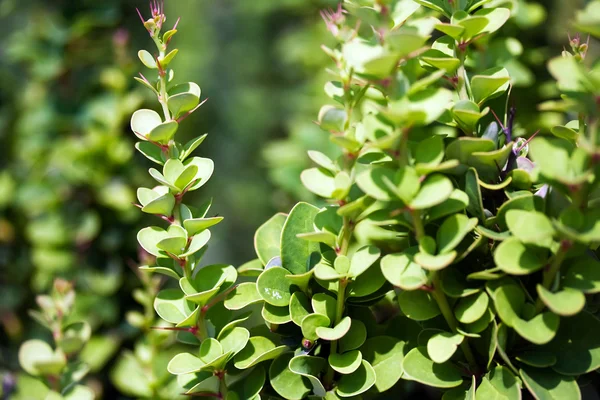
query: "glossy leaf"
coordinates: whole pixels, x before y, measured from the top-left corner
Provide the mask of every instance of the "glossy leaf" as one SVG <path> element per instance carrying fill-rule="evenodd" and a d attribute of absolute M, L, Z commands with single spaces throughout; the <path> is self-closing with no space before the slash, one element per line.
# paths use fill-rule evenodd
<path fill-rule="evenodd" d="M 318 250 L 318 243 L 308 242 L 297 237 L 297 234 L 314 231 L 313 224 L 319 209 L 307 203 L 299 202 L 291 211 L 283 227 L 281 235 L 281 254 L 282 266 L 292 274 L 301 274 L 307 272 L 307 263 L 311 254 Z"/>
<path fill-rule="evenodd" d="M 273 267 L 263 272 L 258 278 L 256 284 L 259 294 L 267 303 L 280 307 L 286 306 L 289 304 L 291 296 L 291 282 L 286 277 L 289 273 L 289 271 L 280 267 Z"/>
<path fill-rule="evenodd" d="M 407 378 L 429 386 L 440 388 L 452 388 L 460 385 L 463 381 L 459 372 L 456 368 L 448 363 L 438 364 L 434 363 L 427 355 L 427 351 L 425 347 L 418 347 L 411 350 L 404 356 L 403 367 Z"/>

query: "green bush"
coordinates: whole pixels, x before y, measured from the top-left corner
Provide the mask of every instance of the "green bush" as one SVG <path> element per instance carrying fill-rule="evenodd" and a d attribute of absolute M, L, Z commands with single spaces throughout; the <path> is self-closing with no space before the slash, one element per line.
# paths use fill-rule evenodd
<path fill-rule="evenodd" d="M 546 66 L 554 82 L 537 108 L 526 105 L 524 116 L 548 129 L 533 132 L 517 122 L 521 107 L 512 106 L 513 87 L 532 85 L 516 53 L 502 51 L 516 43 L 498 33 L 512 16 L 518 21 L 519 5 L 535 16 L 537 9 L 524 3 L 487 0 L 347 0 L 335 10 L 323 10 L 322 16 L 336 43 L 322 48 L 335 64 L 324 90 L 331 102 L 321 108 L 316 123 L 329 134 L 330 143 L 307 153 L 314 166 L 300 173 L 301 184 L 321 199 L 318 207 L 301 201 L 287 214 L 277 213 L 255 231 L 254 245 L 257 258 L 237 268 L 227 264 L 202 265 L 211 229 L 223 218 L 209 215 L 210 199 L 197 208 L 182 202 L 184 195 L 203 186 L 214 172 L 212 160 L 191 155 L 206 138 L 206 134 L 183 144 L 175 140 L 180 123 L 202 105 L 200 87 L 193 82 L 176 84 L 170 65 L 178 51 L 166 49 L 177 30 L 161 31 L 166 19 L 161 4 L 152 2 L 152 17 L 143 23 L 158 48 L 156 55 L 142 49 L 137 55 L 145 66 L 157 72 L 157 80 L 137 79 L 157 96 L 163 114 L 144 108 L 133 113 L 130 126 L 140 140 L 135 148 L 159 167 L 148 170 L 158 187 L 137 189 L 138 207 L 168 224 L 141 229 L 136 238 L 147 253 L 140 271 L 144 289 L 133 294 L 145 313 L 128 313 L 128 323 L 146 332 L 133 353 L 124 353 L 112 375 L 122 393 L 145 398 L 174 398 L 181 394 L 221 399 L 396 398 L 428 388 L 443 399 L 504 398 L 582 398 L 582 389 L 592 391 L 598 360 L 597 317 L 599 218 L 596 170 L 599 163 L 600 63 L 593 60 L 589 42 L 576 35 L 559 57 L 552 57 Z M 25 343 L 20 358 L 25 371 L 43 377 L 56 398 L 70 398 L 75 360 L 63 357 L 47 369 L 45 359 L 79 351 L 89 335 L 79 335 L 76 350 L 60 340 L 70 326 L 47 305 L 45 322 L 54 333 L 57 351 L 38 341 Z M 600 2 L 595 0 L 577 15 L 576 29 L 600 36 Z M 50 355 L 40 362 L 29 350 L 36 345 Z M 159 290 L 162 274 L 179 283 Z M 163 321 L 155 326 L 152 306 Z M 284 189 L 303 196 L 295 184 Z M 288 149 L 297 147 L 289 142 L 278 144 Z"/>

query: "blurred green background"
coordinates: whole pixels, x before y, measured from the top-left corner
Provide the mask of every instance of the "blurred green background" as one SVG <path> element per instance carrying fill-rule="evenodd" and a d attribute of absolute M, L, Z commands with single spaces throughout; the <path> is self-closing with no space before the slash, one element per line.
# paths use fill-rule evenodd
<path fill-rule="evenodd" d="M 24 339 L 45 334 L 26 312 L 35 306 L 34 295 L 46 292 L 57 275 L 75 281 L 78 294 L 75 314 L 90 321 L 94 330 L 93 346 L 83 356 L 94 365 L 90 383 L 105 398 L 116 398 L 123 387 L 110 373 L 118 364 L 120 348 L 131 348 L 140 335 L 123 319 L 127 311 L 140 308 L 130 294 L 141 284 L 134 271 L 139 258 L 135 234 L 142 227 L 159 221 L 143 215 L 132 204 L 137 186 L 151 186 L 147 160 L 133 150 L 135 139 L 129 128 L 129 115 L 140 106 L 154 107 L 152 94 L 131 78 L 139 71 L 147 73 L 135 55 L 139 49 L 153 46 L 134 9 L 138 7 L 148 16 L 147 2 L 134 0 L 0 0 L 0 375 L 3 379 L 2 398 L 26 399 L 31 380 L 18 374 L 17 349 Z M 209 132 L 199 154 L 214 159 L 217 168 L 211 181 L 189 199 L 192 204 L 213 197 L 213 212 L 226 217 L 214 230 L 207 261 L 238 265 L 253 258 L 253 230 L 277 211 L 287 211 L 297 200 L 316 200 L 300 186 L 299 173 L 308 163 L 305 150 L 314 148 L 330 154 L 336 149 L 313 122 L 325 97 L 322 92 L 329 60 L 319 48 L 322 43 L 333 45 L 317 10 L 337 4 L 332 0 L 166 0 L 167 26 L 182 18 L 173 46 L 181 50 L 173 66 L 176 80 L 198 82 L 209 101 L 180 128 L 181 141 Z M 531 116 L 537 103 L 555 94 L 544 65 L 547 59 L 559 53 L 567 42 L 568 22 L 585 0 L 492 0 L 492 4 L 511 6 L 515 15 L 489 47 L 490 63 L 502 63 L 515 79 L 512 100 L 517 107 L 519 128 L 529 131 L 554 125 L 551 113 L 541 120 Z"/>

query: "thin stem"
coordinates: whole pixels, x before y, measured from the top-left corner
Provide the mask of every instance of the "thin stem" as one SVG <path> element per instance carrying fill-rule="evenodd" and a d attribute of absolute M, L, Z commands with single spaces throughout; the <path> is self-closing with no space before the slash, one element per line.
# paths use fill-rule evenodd
<path fill-rule="evenodd" d="M 457 333 L 458 323 L 443 291 L 442 291 L 439 277 L 436 271 L 433 271 L 430 276 L 433 288 L 432 295 L 436 301 L 449 327 L 453 333 Z M 468 338 L 464 338 L 464 339 L 460 346 L 463 353 L 473 373 L 478 372 L 478 366 L 473 353 L 468 342 Z"/>
<path fill-rule="evenodd" d="M 408 149 L 408 143 L 410 128 L 406 128 L 401 131 L 401 136 L 400 136 L 397 150 L 398 152 L 398 157 L 399 167 L 403 167 L 409 164 Z"/>
<path fill-rule="evenodd" d="M 344 311 L 345 305 L 346 289 L 349 282 L 345 279 L 339 280 L 336 307 L 336 316 L 334 326 L 338 325 L 342 318 Z M 332 385 L 335 371 L 330 365 L 324 378 L 325 387 L 330 388 Z M 332 341 L 331 343 L 330 354 L 336 354 L 338 341 Z"/>
<path fill-rule="evenodd" d="M 219 386 L 220 398 L 222 399 L 226 399 L 227 397 L 228 391 L 227 386 L 225 380 L 224 373 L 223 376 L 220 376 L 220 388 Z"/>
<path fill-rule="evenodd" d="M 168 121 L 172 120 L 168 106 L 167 80 L 166 73 L 159 64 L 159 75 L 160 89 L 158 99 L 159 103 L 161 104 L 165 120 Z M 167 49 L 166 45 L 162 43 L 157 34 L 153 39 L 158 50 L 160 55 L 156 61 L 158 65 L 160 59 L 164 59 L 165 54 Z"/>
<path fill-rule="evenodd" d="M 425 236 L 425 232 L 423 222 L 421 218 L 421 214 L 419 210 L 410 210 L 410 213 L 412 217 L 413 221 L 413 226 L 415 230 L 415 233 L 417 241 L 420 242 L 423 237 Z"/>
<path fill-rule="evenodd" d="M 542 285 L 545 289 L 550 290 L 559 272 L 561 265 L 565 258 L 568 251 L 571 246 L 571 242 L 566 240 L 562 242 L 562 243 L 549 268 L 544 271 Z M 536 314 L 539 314 L 545 307 L 545 305 L 539 296 L 536 302 L 535 307 Z"/>
<path fill-rule="evenodd" d="M 196 336 L 201 342 L 208 338 L 208 332 L 205 320 L 205 310 L 201 311 L 201 312 L 197 322 L 197 326 L 198 330 L 197 331 Z"/>
<path fill-rule="evenodd" d="M 336 305 L 336 313 L 335 315 L 334 326 L 338 325 L 342 318 L 345 306 L 346 289 L 349 282 L 345 277 L 338 282 L 338 289 Z M 343 218 L 344 223 L 342 229 L 343 233 L 338 252 L 338 255 L 345 255 L 347 254 L 350 243 L 352 237 L 353 225 L 348 217 Z M 324 378 L 324 382 L 327 388 L 332 386 L 335 371 L 329 365 L 329 367 Z M 331 341 L 330 354 L 335 354 L 337 351 L 337 341 Z"/>
<path fill-rule="evenodd" d="M 460 62 L 460 64 L 456 72 L 457 76 L 457 89 L 459 96 L 460 100 L 467 100 L 469 99 L 466 86 L 466 72 L 465 65 L 466 53 L 466 49 L 461 48 L 461 44 L 456 43 L 456 50 L 457 56 Z"/>

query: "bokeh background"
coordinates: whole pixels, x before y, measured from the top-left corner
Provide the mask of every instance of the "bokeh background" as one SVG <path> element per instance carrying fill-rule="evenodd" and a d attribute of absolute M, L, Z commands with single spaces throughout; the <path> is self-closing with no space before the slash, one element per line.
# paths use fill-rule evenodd
<path fill-rule="evenodd" d="M 105 399 L 142 397 L 118 378 L 123 354 L 140 339 L 140 333 L 126 322 L 125 313 L 141 308 L 132 298 L 132 290 L 141 285 L 134 269 L 139 260 L 135 232 L 154 221 L 133 206 L 136 186 L 150 186 L 146 159 L 134 151 L 135 136 L 129 130 L 129 115 L 140 106 L 154 107 L 152 95 L 131 78 L 144 69 L 135 55 L 139 49 L 153 46 L 134 9 L 138 6 L 148 16 L 145 0 L 0 0 L 0 376 L 3 381 L 1 398 L 22 399 L 35 398 L 36 381 L 20 373 L 16 355 L 21 341 L 46 335 L 26 312 L 35 306 L 35 295 L 48 291 L 53 279 L 59 276 L 75 281 L 77 292 L 76 314 L 91 322 L 95 335 L 82 356 L 94 369 L 89 382 Z M 335 149 L 313 121 L 325 99 L 322 90 L 329 60 L 318 46 L 332 43 L 317 11 L 337 4 L 335 0 L 166 0 L 167 25 L 182 17 L 173 47 L 181 49 L 173 65 L 177 80 L 198 82 L 209 101 L 180 128 L 181 141 L 209 132 L 199 154 L 214 159 L 217 170 L 209 183 L 190 197 L 191 204 L 213 197 L 213 211 L 226 219 L 214 229 L 207 261 L 237 265 L 254 258 L 252 237 L 256 228 L 276 211 L 288 211 L 297 200 L 317 201 L 300 184 L 299 173 L 308 163 L 305 151 L 314 147 L 331 154 Z M 553 125 L 552 114 L 545 114 L 543 121 L 531 116 L 536 104 L 555 95 L 544 64 L 548 58 L 558 54 L 568 42 L 569 21 L 585 0 L 492 0 L 496 4 L 507 4 L 515 14 L 489 47 L 490 61 L 504 65 L 515 79 L 512 100 L 517 107 L 519 128 L 530 131 Z"/>

